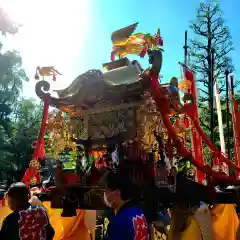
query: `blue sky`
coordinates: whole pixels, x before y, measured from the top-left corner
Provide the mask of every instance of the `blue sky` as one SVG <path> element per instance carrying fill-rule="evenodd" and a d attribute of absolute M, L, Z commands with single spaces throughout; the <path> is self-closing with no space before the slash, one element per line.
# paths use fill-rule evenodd
<path fill-rule="evenodd" d="M 30 97 L 34 97 L 34 87 L 35 81 L 33 78 L 35 69 L 37 65 L 44 65 L 53 64 L 63 75 L 52 88 L 61 88 L 70 84 L 76 76 L 87 70 L 95 68 L 101 69 L 101 64 L 109 61 L 112 45 L 110 39 L 111 33 L 115 30 L 133 23 L 139 22 L 137 32 L 147 32 L 155 34 L 159 27 L 161 30 L 161 34 L 164 39 L 164 53 L 162 73 L 164 81 L 168 81 L 172 76 L 180 76 L 180 69 L 178 62 L 183 60 L 184 31 L 188 29 L 189 21 L 195 19 L 196 9 L 201 1 L 195 0 L 187 0 L 183 1 L 175 0 L 151 0 L 147 1 L 141 0 L 85 0 L 80 1 L 74 0 L 63 1 L 48 0 L 45 5 L 43 0 L 21 0 L 17 0 L 22 6 L 8 11 L 23 19 L 26 27 L 20 30 L 19 36 L 9 37 L 4 41 L 6 48 L 19 50 L 23 59 L 24 66 L 30 78 L 30 83 L 24 85 L 23 95 Z M 221 5 L 226 23 L 230 30 L 235 47 L 235 51 L 231 53 L 236 69 L 236 75 L 240 77 L 240 60 L 238 60 L 240 53 L 240 26 L 238 23 L 240 19 L 239 13 L 240 5 L 240 0 L 222 0 Z M 143 66 L 147 67 L 147 60 L 140 60 Z M 36 10 L 37 3 L 43 6 L 42 10 Z"/>

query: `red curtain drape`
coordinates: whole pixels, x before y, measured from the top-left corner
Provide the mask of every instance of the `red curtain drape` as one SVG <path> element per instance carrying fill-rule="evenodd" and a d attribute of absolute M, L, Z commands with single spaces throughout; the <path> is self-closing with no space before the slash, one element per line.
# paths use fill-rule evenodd
<path fill-rule="evenodd" d="M 202 140 L 199 134 L 196 130 L 195 126 L 191 123 L 190 124 L 189 128 L 190 127 L 192 142 L 192 152 L 194 159 L 203 165 L 204 165 L 203 148 L 202 144 Z M 198 108 L 196 100 L 197 98 L 196 93 L 195 74 L 191 71 L 188 69 L 184 67 L 183 70 L 185 79 L 184 80 L 189 82 L 189 87 L 188 92 L 193 96 L 194 100 L 194 102 L 191 109 L 193 114 L 194 114 L 195 120 L 195 121 L 199 123 Z M 205 178 L 204 173 L 197 169 L 197 173 L 196 177 L 198 182 L 202 184 Z"/>
<path fill-rule="evenodd" d="M 231 160 L 228 160 L 224 153 L 222 153 L 220 149 L 218 149 L 206 135 L 202 129 L 199 124 L 195 119 L 193 111 L 192 112 L 191 108 L 188 108 L 187 111 L 188 116 L 189 116 L 193 123 L 197 131 L 201 137 L 203 141 L 207 144 L 210 149 L 220 161 L 220 163 L 223 162 L 225 162 L 229 167 L 238 171 L 240 171 L 240 167 L 235 165 Z"/>
<path fill-rule="evenodd" d="M 28 168 L 26 171 L 22 181 L 28 186 L 31 184 L 39 184 L 40 182 L 40 174 L 39 169 L 40 167 L 39 158 L 42 158 L 44 155 L 44 137 L 46 130 L 48 118 L 49 102 L 49 95 L 46 95 L 44 102 L 43 113 L 41 126 L 38 138 L 36 144 L 36 146 L 34 150 L 34 154 L 32 160 L 31 160 Z"/>
<path fill-rule="evenodd" d="M 194 165 L 195 166 L 204 173 L 212 177 L 217 180 L 223 181 L 227 184 L 231 185 L 232 184 L 240 184 L 240 181 L 236 180 L 235 176 L 230 177 L 214 171 L 208 166 L 205 166 L 201 163 L 196 160 L 195 159 L 190 152 L 186 149 L 184 145 L 178 138 L 176 134 L 175 130 L 172 125 L 169 118 L 168 113 L 170 106 L 169 100 L 165 95 L 164 91 L 159 85 L 158 78 L 157 74 L 153 75 L 151 79 L 152 93 L 154 99 L 162 116 L 163 121 L 168 131 L 169 137 L 174 141 L 176 145 L 178 150 L 178 154 L 189 159 Z M 196 127 L 198 127 L 201 129 L 199 125 L 199 124 L 195 126 L 197 130 L 200 130 Z M 202 130 L 203 134 L 205 134 Z M 199 133 L 201 137 L 202 137 L 200 133 Z"/>
<path fill-rule="evenodd" d="M 239 167 L 240 161 L 240 113 L 238 104 L 233 95 L 232 98 L 233 108 L 232 115 L 234 126 L 234 142 L 235 160 L 236 166 Z M 239 171 L 236 171 L 237 178 L 239 178 Z"/>

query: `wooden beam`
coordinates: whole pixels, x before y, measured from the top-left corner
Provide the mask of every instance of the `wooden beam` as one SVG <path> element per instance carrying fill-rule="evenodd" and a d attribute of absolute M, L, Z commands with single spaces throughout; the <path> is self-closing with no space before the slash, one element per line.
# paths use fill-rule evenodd
<path fill-rule="evenodd" d="M 124 103 L 122 104 L 102 107 L 98 108 L 94 108 L 86 110 L 79 109 L 73 112 L 72 113 L 72 118 L 79 117 L 83 117 L 87 115 L 95 114 L 100 113 L 114 111 L 127 108 L 141 106 L 139 105 L 143 104 L 143 101 L 139 101 L 139 102 L 128 103 Z"/>

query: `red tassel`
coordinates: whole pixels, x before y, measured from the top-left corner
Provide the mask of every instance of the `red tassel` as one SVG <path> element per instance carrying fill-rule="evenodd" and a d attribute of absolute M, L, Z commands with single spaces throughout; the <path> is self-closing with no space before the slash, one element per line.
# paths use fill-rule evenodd
<path fill-rule="evenodd" d="M 115 51 L 112 51 L 111 54 L 111 60 L 112 62 L 115 61 Z"/>
<path fill-rule="evenodd" d="M 39 67 L 36 68 L 35 76 L 35 80 L 39 80 L 39 73 L 38 75 L 39 71 Z"/>
<path fill-rule="evenodd" d="M 158 44 L 159 46 L 163 46 L 163 39 L 160 37 L 158 40 Z"/>
<path fill-rule="evenodd" d="M 184 116 L 184 120 L 183 118 L 184 126 L 185 128 L 189 128 L 189 121 L 185 113 Z"/>
<path fill-rule="evenodd" d="M 39 80 L 39 75 L 37 74 L 35 74 L 35 80 Z"/>
<path fill-rule="evenodd" d="M 147 51 L 147 48 L 145 46 L 141 51 L 139 55 L 140 55 L 141 59 L 142 58 L 146 55 Z"/>
<path fill-rule="evenodd" d="M 57 73 L 53 72 L 53 81 L 56 81 L 56 74 Z"/>

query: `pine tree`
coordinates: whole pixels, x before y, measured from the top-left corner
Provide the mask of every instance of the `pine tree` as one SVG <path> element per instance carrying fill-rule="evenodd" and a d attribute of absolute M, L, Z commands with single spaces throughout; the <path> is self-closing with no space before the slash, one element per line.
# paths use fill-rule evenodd
<path fill-rule="evenodd" d="M 210 3 L 201 3 L 197 11 L 196 19 L 192 21 L 190 27 L 193 33 L 193 37 L 190 40 L 190 49 L 189 53 L 190 57 L 190 66 L 197 74 L 197 78 L 199 90 L 199 107 L 206 106 L 206 102 L 209 102 L 207 111 L 208 111 L 211 118 L 209 129 L 211 133 L 211 139 L 214 135 L 213 130 L 217 122 L 214 119 L 214 84 L 217 79 L 220 93 L 225 90 L 225 72 L 227 69 L 230 73 L 234 71 L 234 67 L 232 63 L 232 59 L 229 57 L 229 53 L 233 50 L 233 43 L 232 43 L 228 28 L 225 26 L 225 22 L 223 18 L 223 14 L 218 4 Z"/>

